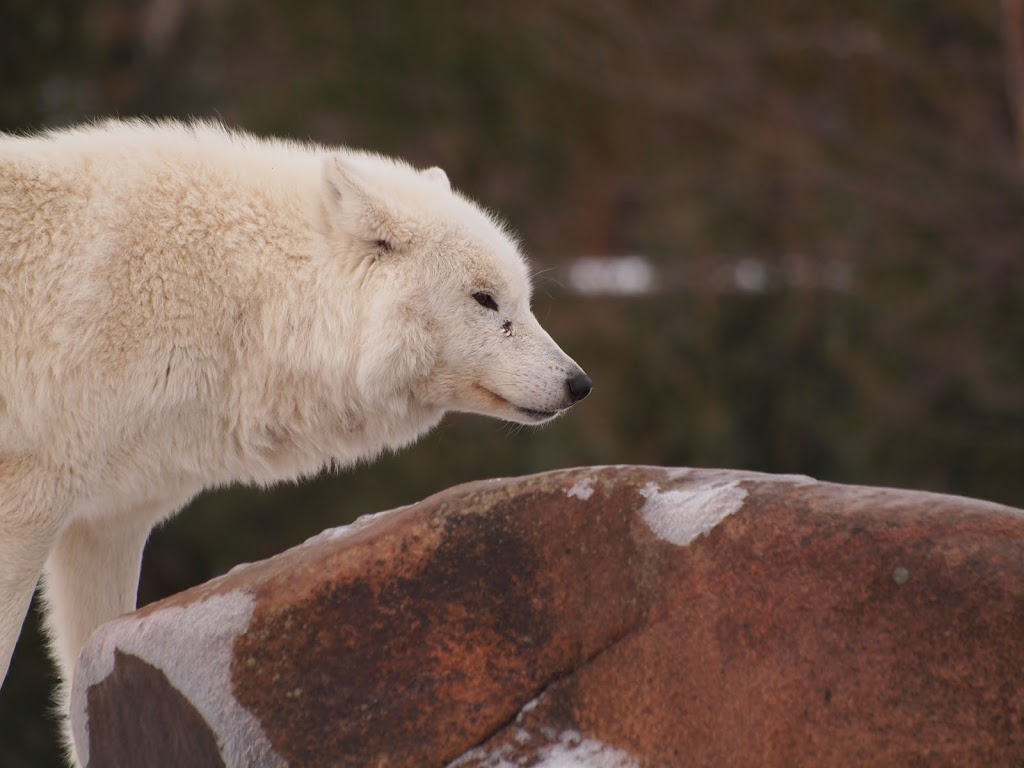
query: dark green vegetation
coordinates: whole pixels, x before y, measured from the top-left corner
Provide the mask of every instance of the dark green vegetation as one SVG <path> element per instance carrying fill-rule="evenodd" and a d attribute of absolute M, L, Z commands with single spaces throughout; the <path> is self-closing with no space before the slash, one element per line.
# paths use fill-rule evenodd
<path fill-rule="evenodd" d="M 216 116 L 253 130 L 371 148 L 446 168 L 454 183 L 505 214 L 522 236 L 538 270 L 535 306 L 539 319 L 595 379 L 595 394 L 565 418 L 540 431 L 518 430 L 479 418 L 454 417 L 415 448 L 367 467 L 272 491 L 232 489 L 206 495 L 152 539 L 139 596 L 144 603 L 215 576 L 239 561 L 261 558 L 363 513 L 412 501 L 460 481 L 591 463 L 657 463 L 806 473 L 822 479 L 954 492 L 1024 507 L 1024 188 L 1004 43 L 1006 1 L 736 2 L 435 2 L 284 0 L 262 3 L 167 0 L 139 4 L 5 1 L 0 8 L 0 129 L 26 130 L 109 114 Z M 52 731 L 43 716 L 49 680 L 35 629 L 24 636 L 0 699 L 0 766 L 38 768 L 57 764 Z M 659 270 L 658 293 L 640 298 L 582 298 L 569 291 L 568 266 L 580 254 L 647 253 Z M 738 291 L 735 272 L 752 265 L 763 290 Z"/>

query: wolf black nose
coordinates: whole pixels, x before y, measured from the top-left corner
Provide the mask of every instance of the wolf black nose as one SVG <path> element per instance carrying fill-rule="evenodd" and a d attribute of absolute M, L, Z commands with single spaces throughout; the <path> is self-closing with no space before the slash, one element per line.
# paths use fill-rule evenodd
<path fill-rule="evenodd" d="M 585 398 L 592 391 L 592 380 L 582 371 L 569 379 L 567 383 L 571 401 L 575 403 Z"/>

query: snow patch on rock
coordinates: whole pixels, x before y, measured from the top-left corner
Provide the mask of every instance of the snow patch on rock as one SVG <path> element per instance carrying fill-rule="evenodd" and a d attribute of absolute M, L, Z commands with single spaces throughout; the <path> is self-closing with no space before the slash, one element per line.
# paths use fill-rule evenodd
<path fill-rule="evenodd" d="M 577 730 L 562 731 L 553 743 L 531 745 L 534 736 L 524 729 L 516 729 L 515 744 L 505 744 L 493 749 L 482 747 L 475 748 L 450 764 L 447 768 L 457 768 L 470 765 L 479 768 L 517 768 L 526 765 L 536 768 L 639 768 L 639 763 L 627 753 L 595 739 L 583 737 Z"/>
<path fill-rule="evenodd" d="M 570 488 L 566 492 L 567 496 L 578 498 L 585 501 L 589 499 L 593 494 L 594 490 L 592 486 L 593 478 L 589 476 L 585 476 L 578 481 Z"/>
<path fill-rule="evenodd" d="M 785 474 L 783 475 L 772 475 L 771 478 L 776 481 L 781 482 L 787 482 L 798 485 L 806 485 L 815 484 L 819 483 L 816 479 L 806 475 L 798 474 Z"/>
<path fill-rule="evenodd" d="M 89 687 L 103 681 L 114 670 L 116 649 L 140 658 L 166 674 L 169 682 L 195 706 L 217 736 L 226 765 L 231 768 L 257 764 L 274 768 L 287 765 L 274 752 L 259 723 L 231 694 L 231 665 L 234 640 L 247 629 L 255 606 L 255 598 L 242 590 L 212 596 L 192 604 L 164 608 L 140 617 L 129 615 L 101 625 L 92 635 L 79 661 L 71 695 L 71 710 L 75 744 L 82 765 L 89 764 L 87 693 Z M 202 638 L 201 642 L 182 645 L 182 636 Z"/>
<path fill-rule="evenodd" d="M 679 546 L 686 546 L 695 539 L 711 530 L 727 517 L 742 508 L 748 492 L 739 485 L 739 479 L 724 483 L 716 482 L 701 486 L 664 490 L 656 483 L 649 483 L 639 491 L 647 499 L 640 511 L 642 518 L 657 537 Z"/>
<path fill-rule="evenodd" d="M 375 513 L 363 515 L 350 524 L 324 530 L 305 541 L 303 545 L 311 545 L 331 541 L 335 541 L 350 537 L 382 519 L 395 514 L 409 508 L 410 504 L 395 508 Z"/>

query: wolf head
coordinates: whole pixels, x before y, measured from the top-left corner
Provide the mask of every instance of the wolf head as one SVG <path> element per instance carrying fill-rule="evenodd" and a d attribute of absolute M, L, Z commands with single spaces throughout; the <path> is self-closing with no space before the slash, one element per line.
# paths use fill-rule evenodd
<path fill-rule="evenodd" d="M 418 171 L 400 162 L 370 154 L 350 153 L 325 157 L 323 167 L 325 207 L 333 249 L 359 283 L 360 305 L 357 385 L 364 396 L 390 396 L 403 391 L 438 409 L 471 412 L 532 425 L 551 419 L 589 394 L 592 381 L 541 327 L 530 309 L 531 288 L 529 272 L 516 243 L 500 222 L 451 188 L 446 175 L 439 167 Z"/>

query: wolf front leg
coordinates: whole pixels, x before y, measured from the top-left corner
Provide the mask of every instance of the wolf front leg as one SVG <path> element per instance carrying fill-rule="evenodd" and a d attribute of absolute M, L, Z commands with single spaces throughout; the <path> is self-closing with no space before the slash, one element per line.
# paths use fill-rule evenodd
<path fill-rule="evenodd" d="M 135 609 L 142 556 L 147 538 L 159 515 L 154 517 L 149 505 L 142 509 L 95 519 L 73 521 L 61 534 L 46 563 L 43 578 L 43 593 L 46 609 L 45 624 L 52 656 L 59 670 L 61 681 L 58 697 L 58 711 L 64 720 L 63 734 L 69 757 L 75 762 L 68 710 L 73 672 L 80 650 L 94 630 L 102 623 Z"/>
<path fill-rule="evenodd" d="M 60 500 L 61 479 L 43 471 L 32 461 L 22 458 L 15 460 L 0 457 L 0 685 L 4 680 L 29 605 L 45 561 L 63 524 L 64 518 Z"/>

